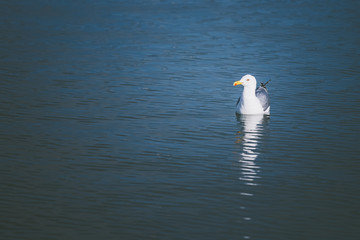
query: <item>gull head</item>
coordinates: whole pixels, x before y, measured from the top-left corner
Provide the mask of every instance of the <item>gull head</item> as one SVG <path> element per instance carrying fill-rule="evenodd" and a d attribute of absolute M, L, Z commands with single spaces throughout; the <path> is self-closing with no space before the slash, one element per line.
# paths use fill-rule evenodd
<path fill-rule="evenodd" d="M 251 87 L 256 88 L 256 84 L 257 84 L 255 77 L 251 75 L 248 74 L 244 76 L 238 81 L 235 81 L 233 84 L 233 86 L 242 85 L 245 87 Z"/>

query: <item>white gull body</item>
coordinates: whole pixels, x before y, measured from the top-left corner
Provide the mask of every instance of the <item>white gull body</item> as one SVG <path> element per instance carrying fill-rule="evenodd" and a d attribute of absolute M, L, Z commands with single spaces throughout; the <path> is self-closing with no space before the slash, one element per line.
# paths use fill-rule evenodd
<path fill-rule="evenodd" d="M 245 75 L 238 81 L 234 82 L 233 86 L 242 85 L 244 88 L 242 94 L 237 103 L 236 110 L 237 114 L 263 114 L 270 115 L 270 103 L 268 94 L 267 89 L 261 86 L 256 88 L 257 83 L 255 77 L 251 75 Z"/>

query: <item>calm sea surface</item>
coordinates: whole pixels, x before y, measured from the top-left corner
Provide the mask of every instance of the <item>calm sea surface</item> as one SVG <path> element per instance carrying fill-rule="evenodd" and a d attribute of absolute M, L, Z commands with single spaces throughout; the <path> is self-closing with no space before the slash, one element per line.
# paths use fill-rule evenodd
<path fill-rule="evenodd" d="M 80 1 L 31 1 L 20 0 L 0 2 L 0 239 L 257 239 L 261 240 L 298 239 L 360 239 L 360 136 L 360 3 L 356 1 L 267 1 L 263 0 L 247 1 Z M 254 74 L 259 83 L 272 79 L 268 86 L 271 99 L 271 116 L 235 116 L 235 104 L 243 87 L 233 87 L 232 83 L 246 73 Z"/>

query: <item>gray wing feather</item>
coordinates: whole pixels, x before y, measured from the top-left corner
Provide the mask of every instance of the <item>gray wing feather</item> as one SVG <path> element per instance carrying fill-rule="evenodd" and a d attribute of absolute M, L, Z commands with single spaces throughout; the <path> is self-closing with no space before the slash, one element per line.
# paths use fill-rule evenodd
<path fill-rule="evenodd" d="M 256 90 L 255 94 L 256 96 L 259 100 L 262 106 L 264 111 L 269 107 L 270 103 L 270 101 L 267 90 L 266 89 L 262 87 L 258 87 Z"/>

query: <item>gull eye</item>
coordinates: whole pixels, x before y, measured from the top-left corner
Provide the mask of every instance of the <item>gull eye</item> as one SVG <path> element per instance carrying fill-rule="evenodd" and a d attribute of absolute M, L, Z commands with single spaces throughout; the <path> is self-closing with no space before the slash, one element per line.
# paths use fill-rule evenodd
<path fill-rule="evenodd" d="M 246 81 L 249 81 L 251 79 L 246 79 Z"/>

